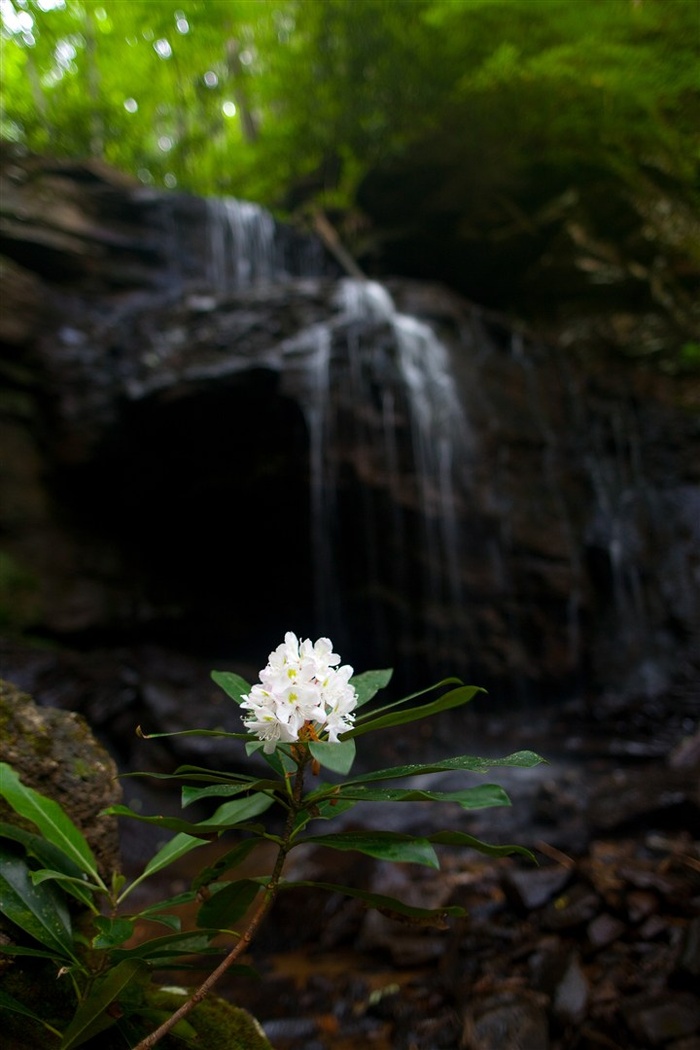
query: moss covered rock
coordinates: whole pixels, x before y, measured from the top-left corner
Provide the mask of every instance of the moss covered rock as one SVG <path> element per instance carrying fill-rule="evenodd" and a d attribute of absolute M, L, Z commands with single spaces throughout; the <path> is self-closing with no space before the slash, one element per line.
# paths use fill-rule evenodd
<path fill-rule="evenodd" d="M 104 809 L 123 800 L 115 763 L 92 733 L 86 721 L 79 714 L 58 709 L 38 706 L 31 697 L 7 681 L 0 679 L 0 760 L 12 765 L 25 784 L 60 803 L 87 839 L 94 853 L 103 876 L 120 869 L 117 818 L 101 815 Z M 0 818 L 19 825 L 20 819 L 0 800 Z"/>

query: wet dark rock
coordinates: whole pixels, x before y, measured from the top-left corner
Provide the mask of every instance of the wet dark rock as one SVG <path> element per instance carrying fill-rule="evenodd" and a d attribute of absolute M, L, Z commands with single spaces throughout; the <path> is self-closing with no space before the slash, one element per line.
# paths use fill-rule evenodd
<path fill-rule="evenodd" d="M 541 907 L 550 902 L 552 898 L 560 894 L 571 878 L 571 873 L 561 866 L 550 866 L 532 870 L 510 870 L 505 873 L 503 883 L 505 892 L 515 904 L 525 911 L 531 911 Z"/>
<path fill-rule="evenodd" d="M 700 789 L 697 767 L 688 766 L 679 768 L 661 765 L 656 765 L 635 769 L 618 769 L 608 778 L 599 783 L 589 806 L 589 816 L 593 826 L 601 830 L 619 829 L 636 821 L 648 822 L 650 817 L 658 827 L 684 827 L 700 819 Z"/>
<path fill-rule="evenodd" d="M 700 998 L 693 994 L 668 992 L 650 1002 L 647 996 L 626 1001 L 622 1008 L 625 1019 L 634 1037 L 653 1047 L 665 1045 L 676 1039 L 680 1039 L 692 1036 L 700 1031 Z"/>
<path fill-rule="evenodd" d="M 579 954 L 574 951 L 567 960 L 561 977 L 554 992 L 552 1003 L 552 1011 L 557 1018 L 567 1024 L 580 1024 L 586 1015 L 589 997 L 589 983 L 582 967 Z"/>
<path fill-rule="evenodd" d="M 621 920 L 607 913 L 602 912 L 594 917 L 589 923 L 586 931 L 588 940 L 593 949 L 600 949 L 616 941 L 626 930 L 626 924 Z"/>
<path fill-rule="evenodd" d="M 700 977 L 700 915 L 689 923 L 686 929 L 678 964 L 679 972 L 695 978 Z M 697 905 L 700 909 L 700 901 Z"/>
<path fill-rule="evenodd" d="M 548 1021 L 544 1010 L 533 998 L 522 995 L 502 995 L 487 999 L 474 1014 L 470 1011 L 465 1021 L 460 1046 L 466 1050 L 549 1050 L 550 1045 Z"/>
<path fill-rule="evenodd" d="M 542 910 L 541 921 L 543 928 L 549 930 L 570 930 L 588 923 L 598 912 L 600 905 L 600 897 L 582 882 L 577 882 L 567 889 L 552 902 Z"/>

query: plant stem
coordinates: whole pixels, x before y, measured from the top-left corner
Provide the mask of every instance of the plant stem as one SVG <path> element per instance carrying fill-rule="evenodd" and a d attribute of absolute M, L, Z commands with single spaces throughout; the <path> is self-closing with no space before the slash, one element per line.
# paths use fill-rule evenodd
<path fill-rule="evenodd" d="M 153 1032 L 138 1043 L 133 1050 L 148 1050 L 159 1042 L 177 1023 L 188 1015 L 209 993 L 218 981 L 250 945 L 276 898 L 286 857 L 291 847 L 291 840 L 296 816 L 301 808 L 304 777 L 304 769 L 310 757 L 308 750 L 299 748 L 296 756 L 298 762 L 292 793 L 292 805 L 288 812 L 283 835 L 270 879 L 263 892 L 262 899 L 244 931 L 234 946 L 218 966 L 209 975 L 184 1004 L 180 1007 L 161 1025 Z"/>

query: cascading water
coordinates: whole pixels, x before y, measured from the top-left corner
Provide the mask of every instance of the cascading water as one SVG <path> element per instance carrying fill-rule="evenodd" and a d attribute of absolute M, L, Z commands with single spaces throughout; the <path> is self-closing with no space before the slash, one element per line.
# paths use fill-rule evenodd
<path fill-rule="evenodd" d="M 268 281 L 280 275 L 276 255 L 274 219 L 270 213 L 256 204 L 231 198 L 212 198 L 207 200 L 207 223 L 209 254 L 207 277 L 212 287 L 220 293 L 247 286 L 258 281 Z"/>
<path fill-rule="evenodd" d="M 427 600 L 457 610 L 462 600 L 460 577 L 460 540 L 455 507 L 461 495 L 460 475 L 468 463 L 471 444 L 465 413 L 458 395 L 447 348 L 428 325 L 414 317 L 398 312 L 387 290 L 376 282 L 346 279 L 339 283 L 337 300 L 343 316 L 353 320 L 382 322 L 389 326 L 394 337 L 398 370 L 411 410 L 410 421 L 416 480 L 422 515 L 425 547 L 425 592 Z M 386 443 L 383 451 L 386 467 L 391 472 L 396 456 L 390 419 L 394 409 L 390 391 L 385 391 L 384 414 Z M 381 376 L 383 362 L 375 362 L 375 380 Z"/>
<path fill-rule="evenodd" d="M 371 449 L 372 467 L 393 489 L 389 522 L 385 520 L 388 508 L 372 505 L 371 486 L 363 492 L 362 534 L 352 539 L 363 548 L 368 590 L 390 587 L 402 591 L 416 589 L 408 559 L 407 500 L 414 517 L 418 514 L 422 535 L 420 604 L 430 614 L 425 623 L 448 619 L 454 625 L 462 602 L 460 533 L 456 508 L 463 496 L 462 477 L 470 459 L 471 437 L 451 368 L 449 352 L 428 325 L 414 317 L 398 312 L 387 289 L 375 281 L 347 277 L 337 281 L 334 299 L 336 313 L 276 344 L 265 357 L 266 364 L 293 374 L 309 436 L 311 544 L 314 567 L 314 602 L 319 630 L 339 629 L 344 614 L 339 605 L 340 579 L 337 514 L 338 466 L 329 452 L 343 442 L 358 474 L 370 468 L 359 460 Z M 219 295 L 262 282 L 290 279 L 276 256 L 274 222 L 268 212 L 256 206 L 230 199 L 207 202 L 209 281 Z M 402 411 L 407 413 L 413 459 L 414 493 L 395 492 L 399 474 L 396 423 Z M 372 419 L 364 429 L 355 417 L 355 435 L 339 437 L 338 404 L 348 399 L 355 405 L 364 405 Z M 367 324 L 386 329 L 389 338 L 367 341 L 360 333 Z M 386 634 L 389 629 L 379 618 L 372 627 L 375 633 Z M 385 535 L 390 528 L 392 554 L 387 565 Z M 424 638 L 424 644 L 439 646 L 440 639 Z M 396 403 L 398 381 L 399 395 L 406 408 Z M 344 383 L 341 395 L 333 389 Z M 377 412 L 368 411 L 377 402 Z"/>

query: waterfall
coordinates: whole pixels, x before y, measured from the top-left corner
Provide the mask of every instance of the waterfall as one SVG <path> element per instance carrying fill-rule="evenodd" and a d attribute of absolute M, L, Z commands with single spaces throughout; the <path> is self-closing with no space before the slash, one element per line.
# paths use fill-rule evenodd
<path fill-rule="evenodd" d="M 376 282 L 348 278 L 339 282 L 337 301 L 343 316 L 352 320 L 383 322 L 390 327 L 394 337 L 399 375 L 411 410 L 410 420 L 416 479 L 421 508 L 424 533 L 425 594 L 429 603 L 442 603 L 458 611 L 462 600 L 460 564 L 460 541 L 456 510 L 460 494 L 460 477 L 469 459 L 471 442 L 464 410 L 459 397 L 447 348 L 428 325 L 415 317 L 397 312 L 389 292 Z M 396 456 L 388 434 L 393 428 L 386 426 L 387 437 L 384 454 L 387 467 L 391 472 Z"/>
<path fill-rule="evenodd" d="M 275 238 L 275 223 L 271 214 L 263 208 L 253 203 L 232 198 L 212 198 L 207 200 L 207 228 L 209 252 L 207 276 L 210 284 L 219 294 L 262 281 L 268 281 L 280 276 L 276 261 Z"/>
<path fill-rule="evenodd" d="M 353 545 L 352 559 L 362 562 L 367 591 L 378 593 L 413 591 L 426 623 L 457 620 L 462 602 L 460 533 L 458 519 L 462 474 L 469 459 L 470 435 L 452 372 L 449 352 L 428 324 L 397 310 L 387 289 L 375 281 L 345 277 L 335 283 L 334 312 L 323 322 L 315 323 L 270 347 L 264 363 L 294 378 L 294 386 L 306 422 L 309 440 L 309 489 L 315 616 L 318 626 L 342 624 L 343 613 L 339 606 L 341 569 L 338 542 L 338 463 L 331 460 L 330 450 L 349 446 L 353 470 L 364 483 L 373 473 L 394 498 L 380 506 L 369 483 L 362 486 L 362 534 L 344 539 L 346 553 Z M 275 244 L 275 224 L 268 212 L 254 204 L 224 198 L 207 203 L 208 277 L 211 287 L 221 295 L 258 283 L 293 279 L 279 264 Z M 414 493 L 409 499 L 395 490 L 399 478 L 397 420 L 407 416 L 413 462 Z M 338 435 L 343 404 L 356 433 Z M 420 595 L 410 564 L 409 547 L 420 561 Z M 364 338 L 367 325 L 382 328 L 389 337 L 377 340 Z M 420 520 L 421 538 L 407 536 L 408 518 Z M 380 617 L 373 625 L 374 636 L 387 635 L 390 630 Z"/>

